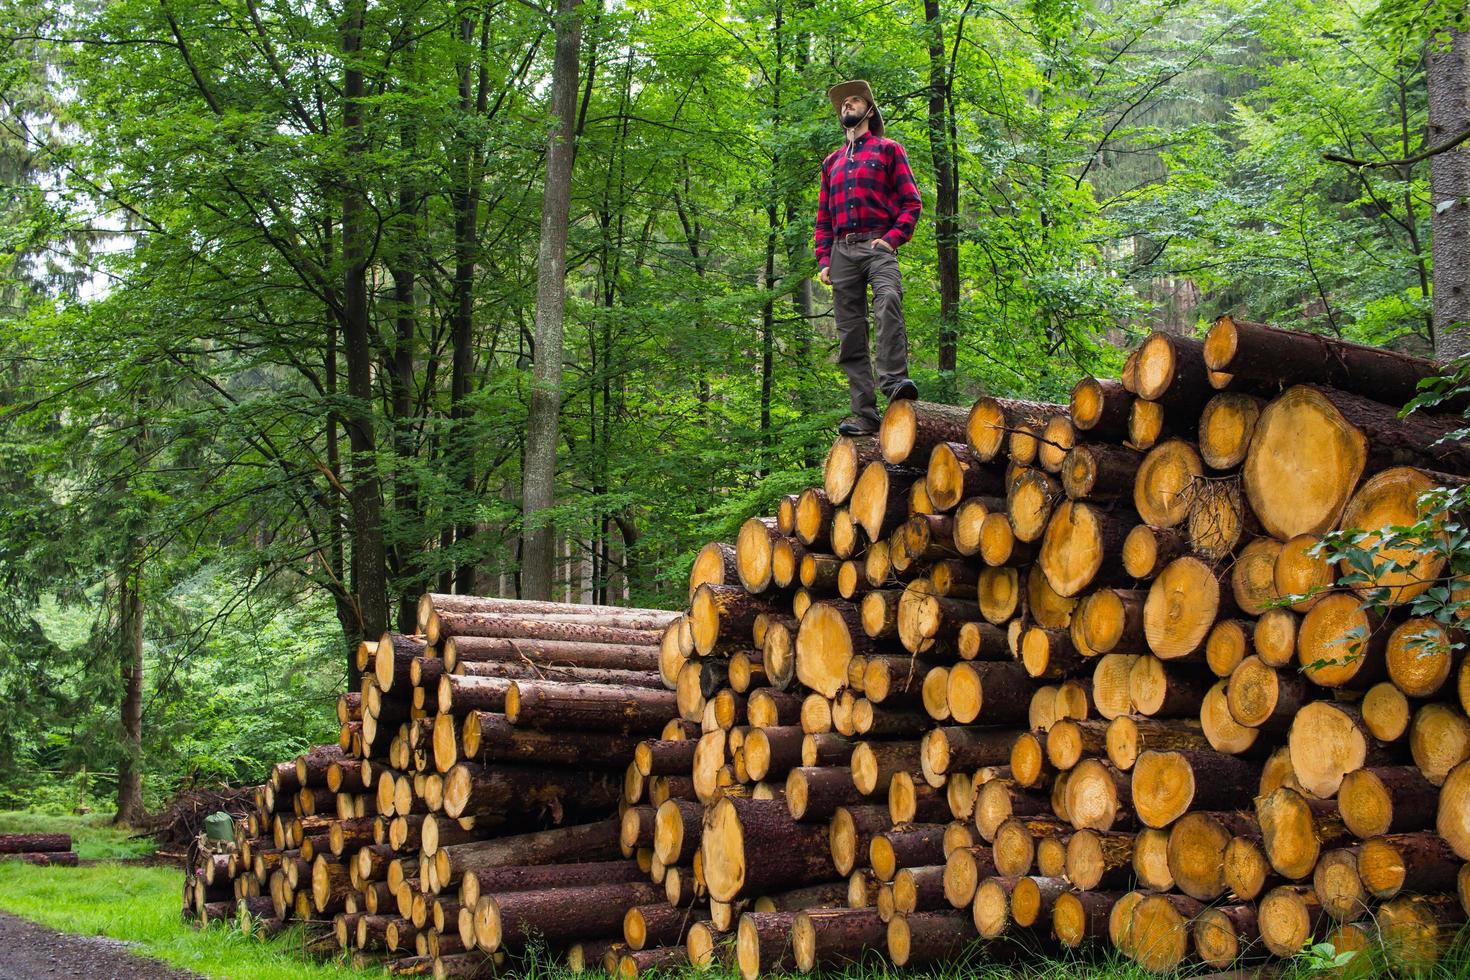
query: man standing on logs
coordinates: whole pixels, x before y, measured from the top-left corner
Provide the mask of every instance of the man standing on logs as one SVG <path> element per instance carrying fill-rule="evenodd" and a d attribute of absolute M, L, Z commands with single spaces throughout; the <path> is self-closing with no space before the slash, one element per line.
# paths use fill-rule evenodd
<path fill-rule="evenodd" d="M 903 146 L 884 137 L 884 124 L 867 81 L 857 80 L 834 85 L 827 94 L 846 132 L 846 143 L 823 161 L 814 247 L 820 267 L 819 280 L 833 288 L 835 317 L 839 338 L 839 362 L 849 381 L 852 415 L 838 426 L 840 433 L 851 436 L 874 434 L 879 426 L 868 340 L 868 286 L 872 284 L 879 388 L 889 400 L 917 399 L 917 386 L 907 377 L 908 347 L 902 307 L 902 282 L 895 250 L 912 237 L 921 209 L 921 199 Z"/>

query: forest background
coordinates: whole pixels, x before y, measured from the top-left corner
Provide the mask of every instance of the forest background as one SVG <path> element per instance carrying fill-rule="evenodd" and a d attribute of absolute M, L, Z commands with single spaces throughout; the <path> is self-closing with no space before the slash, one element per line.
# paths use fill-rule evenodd
<path fill-rule="evenodd" d="M 1403 163 L 1434 143 L 1428 121 L 1435 31 L 1453 19 L 1433 5 L 1331 0 L 562 0 L 552 10 L 533 0 L 328 0 L 88 0 L 40 5 L 2 0 L 0 81 L 0 806 L 122 807 L 130 818 L 192 780 L 258 778 L 266 764 L 336 734 L 330 703 L 349 680 L 346 653 L 361 635 L 412 627 L 415 598 L 426 590 L 518 594 L 523 473 L 537 461 L 556 467 L 555 504 L 537 519 L 555 532 L 556 598 L 674 608 L 695 549 L 814 480 L 847 398 L 833 355 L 830 294 L 816 282 L 811 240 L 820 160 L 842 140 L 824 91 L 842 78 L 869 78 L 892 136 L 905 144 L 925 197 L 918 235 L 901 252 L 914 374 L 925 397 L 967 405 L 979 392 L 1060 401 L 1083 373 L 1115 374 L 1125 348 L 1152 328 L 1190 335 L 1221 311 L 1423 354 L 1454 352 L 1433 314 L 1431 159 Z M 575 64 L 560 436 L 552 457 L 528 443 L 542 214 L 558 49 Z"/>

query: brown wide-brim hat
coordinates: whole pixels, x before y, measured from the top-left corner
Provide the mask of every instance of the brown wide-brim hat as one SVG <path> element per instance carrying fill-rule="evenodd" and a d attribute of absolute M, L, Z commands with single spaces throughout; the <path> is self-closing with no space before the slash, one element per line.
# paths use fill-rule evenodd
<path fill-rule="evenodd" d="M 839 83 L 829 89 L 828 96 L 834 109 L 840 117 L 842 103 L 848 98 L 855 95 L 863 97 L 873 109 L 873 113 L 869 120 L 869 129 L 875 135 L 880 137 L 884 136 L 884 123 L 868 82 L 864 80 L 851 80 Z"/>

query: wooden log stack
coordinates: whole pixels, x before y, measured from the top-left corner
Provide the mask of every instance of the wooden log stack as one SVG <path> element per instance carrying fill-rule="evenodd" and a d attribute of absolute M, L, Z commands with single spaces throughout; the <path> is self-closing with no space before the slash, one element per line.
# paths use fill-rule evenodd
<path fill-rule="evenodd" d="M 1410 524 L 1421 491 L 1470 478 L 1470 452 L 1440 438 L 1456 421 L 1396 412 L 1371 398 L 1435 372 L 1429 362 L 1223 318 L 1203 342 L 1156 333 L 1128 359 L 1122 381 L 1084 379 L 1065 406 L 984 397 L 970 408 L 895 402 L 875 438 L 836 440 L 822 480 L 698 554 L 683 614 L 661 614 L 657 634 L 573 636 L 567 616 L 630 616 L 605 629 L 650 630 L 656 614 L 489 608 L 455 596 L 426 597 L 420 638 L 387 637 L 365 650 L 375 675 L 342 703 L 343 755 L 359 759 L 360 786 L 334 798 L 340 824 L 372 816 L 373 833 L 344 877 L 300 853 L 320 836 L 310 761 L 271 790 L 240 840 L 264 859 L 243 891 L 268 888 L 279 920 L 291 906 L 290 876 L 310 868 L 314 915 L 337 910 L 373 946 L 380 903 L 442 959 L 504 951 L 537 932 L 579 969 L 601 967 L 627 977 L 680 963 L 736 966 L 743 977 L 843 965 L 878 950 L 899 966 L 935 964 L 981 947 L 988 956 L 1109 944 L 1151 971 L 1197 962 L 1224 968 L 1243 956 L 1290 957 L 1315 940 L 1354 950 L 1376 940 L 1417 969 L 1441 956 L 1470 907 L 1470 667 L 1454 653 L 1459 636 L 1411 614 L 1409 604 L 1445 573 L 1433 554 L 1400 554 L 1343 589 L 1313 546 L 1329 530 Z M 603 805 L 595 773 L 619 772 L 616 845 L 637 861 L 604 866 L 602 851 L 557 848 L 544 825 Z M 518 833 L 514 870 L 502 873 L 500 835 Z M 1389 589 L 1388 615 L 1359 608 L 1372 588 Z M 560 680 L 516 673 L 528 664 L 565 670 Z M 579 936 L 565 931 L 575 906 L 588 920 Z M 535 759 L 538 778 L 514 775 Z"/>
<path fill-rule="evenodd" d="M 418 635 L 388 634 L 357 649 L 362 686 L 338 699 L 339 743 L 317 747 L 272 768 L 269 780 L 256 790 L 254 811 L 236 823 L 234 845 L 194 859 L 185 896 L 185 914 L 198 924 L 227 920 L 247 931 L 275 932 L 291 922 L 307 923 L 311 951 L 382 961 L 391 974 L 487 977 L 535 936 L 560 956 L 578 942 L 604 945 L 621 938 L 626 908 L 651 904 L 664 890 L 647 882 L 652 846 L 624 847 L 621 805 L 638 742 L 649 735 L 677 735 L 665 725 L 677 714 L 676 695 L 659 682 L 659 646 L 675 612 L 430 594 L 420 602 Z M 663 788 L 694 800 L 686 778 Z M 668 928 L 661 919 L 648 933 L 660 943 Z"/>
<path fill-rule="evenodd" d="M 19 833 L 15 834 L 0 834 L 0 861 L 11 860 L 37 865 L 50 865 L 73 866 L 78 865 L 78 854 L 74 851 L 71 835 L 62 833 Z"/>

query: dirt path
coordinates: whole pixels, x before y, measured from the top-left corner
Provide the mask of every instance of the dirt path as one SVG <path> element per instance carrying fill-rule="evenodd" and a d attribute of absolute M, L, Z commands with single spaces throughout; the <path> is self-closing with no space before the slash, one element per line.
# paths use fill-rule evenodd
<path fill-rule="evenodd" d="M 141 957 L 131 952 L 127 943 L 103 937 L 78 936 L 59 932 L 4 913 L 0 913 L 0 980 L 29 980 L 52 977 L 86 977 L 95 980 L 204 980 L 198 974 L 174 968 L 158 961 Z"/>

